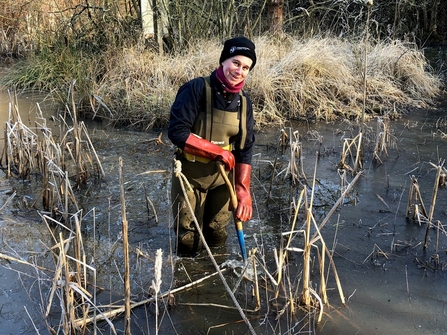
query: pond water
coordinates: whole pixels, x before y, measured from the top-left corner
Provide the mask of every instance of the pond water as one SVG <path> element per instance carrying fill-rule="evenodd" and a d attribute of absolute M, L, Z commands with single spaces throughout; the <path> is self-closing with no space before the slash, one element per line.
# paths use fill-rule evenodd
<path fill-rule="evenodd" d="M 447 218 L 447 189 L 444 185 L 439 188 L 433 213 L 433 222 L 440 222 L 439 230 L 431 229 L 427 249 L 423 248 L 427 224 L 405 219 L 412 175 L 417 178 L 424 204 L 428 210 L 432 202 L 436 171 L 432 164 L 442 164 L 447 156 L 447 105 L 444 99 L 436 108 L 405 111 L 401 118 L 389 123 L 393 145 L 387 148 L 388 155 L 381 154 L 382 165 L 374 162 L 372 156 L 377 120 L 368 121 L 364 137 L 369 139 L 365 148 L 363 172 L 343 202 L 330 217 L 322 230 L 322 235 L 331 252 L 346 300 L 342 304 L 332 272 L 328 276 L 328 290 L 329 305 L 324 306 L 323 320 L 317 326 L 286 313 L 276 319 L 284 306 L 277 306 L 270 292 L 263 292 L 260 311 L 246 314 L 256 334 L 378 334 L 444 334 L 447 327 L 447 237 L 444 228 Z M 91 182 L 77 193 L 83 211 L 82 234 L 89 265 L 96 268 L 98 285 L 105 289 L 98 294 L 98 301 L 106 304 L 122 298 L 123 251 L 119 172 L 119 157 L 123 160 L 127 216 L 131 257 L 131 288 L 134 302 L 146 299 L 153 280 L 156 249 L 163 249 L 162 292 L 179 287 L 216 271 L 205 251 L 194 258 L 178 258 L 173 253 L 175 240 L 173 235 L 169 195 L 173 149 L 164 130 L 145 133 L 108 127 L 102 123 L 86 122 L 89 133 L 106 175 L 104 179 Z M 289 150 L 278 150 L 280 131 L 278 126 L 257 133 L 257 141 L 253 163 L 252 191 L 255 205 L 254 219 L 244 225 L 245 239 L 248 251 L 256 247 L 268 267 L 275 268 L 275 252 L 281 242 L 281 232 L 290 231 L 293 214 L 290 204 L 298 199 L 301 188 L 299 181 L 295 185 L 285 171 L 290 160 Z M 221 306 L 233 306 L 218 275 L 216 275 L 192 288 L 173 295 L 176 302 L 164 300 L 158 317 L 159 329 L 155 328 L 155 305 L 148 304 L 134 310 L 132 316 L 132 334 L 250 334 L 238 311 Z M 14 190 L 18 193 L 0 212 L 0 253 L 48 267 L 55 262 L 49 250 L 55 243 L 49 229 L 39 217 L 41 191 L 37 175 L 26 182 L 1 176 L 0 204 L 4 204 Z M 50 272 L 38 272 L 26 264 L 0 259 L 0 334 L 49 334 L 48 326 L 55 327 L 60 320 L 60 306 L 54 303 L 48 318 L 43 318 L 53 277 Z M 346 122 L 309 124 L 288 124 L 284 130 L 299 131 L 302 150 L 302 171 L 307 178 L 300 181 L 311 190 L 314 171 L 317 181 L 315 188 L 314 213 L 317 224 L 321 223 L 339 198 L 341 178 L 337 166 L 340 162 L 344 138 L 355 137 L 358 132 L 358 125 Z M 231 231 L 227 246 L 213 251 L 217 262 L 240 261 L 239 247 L 235 233 Z M 244 308 L 253 309 L 252 282 L 243 281 L 237 299 Z M 27 116 L 42 96 L 29 99 L 20 96 L 20 112 Z M 312 286 L 318 288 L 318 256 L 313 253 Z M 1 93 L 0 120 L 4 124 L 8 96 Z M 300 270 L 288 273 L 291 286 L 300 287 Z M 302 262 L 301 254 L 296 253 L 287 260 L 299 270 Z M 239 278 L 230 271 L 224 271 L 225 280 L 233 285 Z M 124 330 L 122 316 L 113 320 L 118 334 Z M 114 333 L 101 322 L 96 332 L 103 334 Z M 301 230 L 304 219 L 299 215 L 297 228 Z M 297 236 L 295 247 L 299 247 L 302 240 Z M 349 172 L 345 177 L 348 183 L 353 177 Z M 160 132 L 163 143 L 156 142 Z"/>

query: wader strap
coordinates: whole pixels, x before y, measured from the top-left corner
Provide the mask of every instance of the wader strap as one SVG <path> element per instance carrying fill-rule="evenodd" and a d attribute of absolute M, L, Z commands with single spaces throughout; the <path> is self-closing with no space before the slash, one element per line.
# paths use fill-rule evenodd
<path fill-rule="evenodd" d="M 212 107 L 212 98 L 210 81 L 210 77 L 209 76 L 205 77 L 204 76 L 205 83 L 206 103 L 206 107 L 205 128 L 205 133 L 206 139 L 211 140 L 212 115 L 213 108 Z"/>
<path fill-rule="evenodd" d="M 241 128 L 240 150 L 244 148 L 246 140 L 247 135 L 247 131 L 246 126 L 247 122 L 246 118 L 247 114 L 247 104 L 246 97 L 242 94 L 242 90 L 240 93 L 241 99 Z"/>

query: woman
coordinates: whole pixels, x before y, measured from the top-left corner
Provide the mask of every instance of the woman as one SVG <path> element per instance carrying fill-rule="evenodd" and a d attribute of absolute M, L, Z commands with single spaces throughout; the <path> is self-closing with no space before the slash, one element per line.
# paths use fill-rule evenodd
<path fill-rule="evenodd" d="M 253 130 L 254 121 L 251 101 L 242 91 L 247 76 L 256 63 L 255 44 L 245 37 L 236 37 L 225 41 L 219 62 L 220 66 L 207 77 L 196 78 L 184 84 L 179 90 L 171 109 L 168 135 L 173 144 L 177 146 L 176 158 L 182 162 L 182 172 L 187 178 L 193 189 L 186 194 L 209 247 L 218 247 L 224 245 L 228 236 L 227 227 L 231 218 L 230 193 L 220 172 L 218 164 L 224 164 L 227 172 L 233 171 L 235 188 L 238 204 L 235 214 L 242 222 L 252 219 L 252 200 L 250 192 L 250 180 L 252 151 L 255 140 Z M 202 242 L 195 228 L 194 218 L 185 204 L 185 200 L 178 177 L 173 176 L 171 194 L 178 244 L 178 253 L 191 255 L 201 250 Z"/>

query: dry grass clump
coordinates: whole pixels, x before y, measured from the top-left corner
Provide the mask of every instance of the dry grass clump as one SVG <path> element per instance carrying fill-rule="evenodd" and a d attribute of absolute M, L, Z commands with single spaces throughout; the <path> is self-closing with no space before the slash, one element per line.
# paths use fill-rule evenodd
<path fill-rule="evenodd" d="M 301 40 L 288 36 L 277 38 L 262 36 L 253 39 L 256 45 L 258 63 L 248 78 L 245 88 L 252 98 L 257 127 L 274 124 L 280 124 L 289 119 L 331 120 L 342 117 L 359 121 L 363 110 L 364 74 L 366 70 L 366 95 L 365 111 L 367 115 L 394 113 L 396 105 L 402 107 L 427 105 L 438 94 L 441 80 L 431 73 L 423 53 L 414 46 L 397 41 L 379 43 L 373 46 L 334 38 L 316 38 Z M 106 72 L 94 93 L 108 109 L 100 109 L 94 112 L 118 124 L 128 124 L 146 129 L 167 125 L 169 110 L 178 89 L 183 83 L 197 76 L 206 76 L 217 67 L 222 45 L 219 41 L 198 40 L 180 55 L 160 55 L 149 50 L 128 49 L 112 52 L 106 58 Z M 368 53 L 365 65 L 365 49 Z"/>
<path fill-rule="evenodd" d="M 253 86 L 250 91 L 256 106 L 258 119 L 265 120 L 265 115 L 274 115 L 283 118 L 329 120 L 340 117 L 359 120 L 362 112 L 363 98 L 363 74 L 365 70 L 364 52 L 371 49 L 367 55 L 366 73 L 367 79 L 366 113 L 370 115 L 394 110 L 394 104 L 412 106 L 430 102 L 439 92 L 440 79 L 428 71 L 427 61 L 421 51 L 410 45 L 397 41 L 389 43 L 380 43 L 372 47 L 332 38 L 315 38 L 304 41 L 297 40 L 280 44 L 273 48 L 262 40 L 257 41 L 257 48 L 264 50 L 253 76 Z M 278 48 L 282 50 L 282 56 L 278 58 Z"/>
<path fill-rule="evenodd" d="M 397 41 L 368 44 L 334 38 L 313 38 L 301 40 L 288 36 L 278 37 L 262 36 L 254 38 L 258 59 L 257 65 L 248 77 L 245 89 L 252 99 L 254 107 L 256 126 L 260 128 L 267 125 L 281 125 L 289 119 L 333 120 L 340 117 L 357 120 L 366 116 L 396 113 L 396 109 L 412 106 L 426 106 L 437 95 L 442 84 L 441 79 L 433 74 L 422 52 L 413 45 Z M 208 75 L 217 67 L 223 41 L 216 40 L 197 40 L 179 54 L 160 54 L 149 48 L 143 48 L 140 42 L 132 47 L 112 47 L 96 57 L 86 57 L 76 54 L 75 50 L 66 49 L 58 55 L 50 50 L 26 64 L 15 68 L 12 74 L 6 77 L 8 86 L 51 90 L 58 101 L 67 104 L 67 88 L 75 79 L 77 88 L 76 101 L 78 110 L 90 115 L 110 120 L 112 124 L 129 126 L 140 129 L 160 128 L 167 125 L 171 105 L 180 86 L 194 77 Z"/>
<path fill-rule="evenodd" d="M 401 41 L 393 41 L 389 43 L 382 42 L 374 46 L 369 53 L 369 71 L 367 76 L 379 83 L 386 86 L 377 91 L 376 94 L 389 92 L 390 97 L 396 96 L 398 102 L 408 103 L 411 104 L 419 100 L 426 102 L 435 97 L 438 93 L 441 85 L 440 78 L 434 75 L 430 70 L 427 60 L 422 51 L 412 45 L 408 45 Z"/>
<path fill-rule="evenodd" d="M 277 115 L 282 118 L 298 119 L 303 118 L 332 119 L 341 113 L 353 113 L 353 110 L 357 110 L 361 98 L 360 91 L 354 89 L 355 79 L 351 64 L 352 56 L 349 52 L 349 44 L 335 39 L 312 39 L 305 41 L 295 40 L 289 43 L 276 45 L 282 50 L 282 56 L 278 59 L 271 62 L 271 58 L 275 59 L 276 55 L 271 56 L 267 54 L 260 58 L 258 67 L 253 75 L 255 77 L 261 72 L 260 78 L 256 82 L 259 87 L 252 86 L 251 94 L 255 102 L 264 99 L 263 104 L 267 109 L 269 114 Z M 269 48 L 274 55 L 277 51 L 273 48 Z M 261 109 L 256 111 L 261 114 L 265 111 Z M 259 49 L 264 49 L 262 45 L 258 43 Z"/>
<path fill-rule="evenodd" d="M 96 111 L 99 116 L 109 119 L 116 124 L 124 124 L 146 129 L 163 126 L 167 123 L 170 107 L 180 86 L 187 81 L 197 76 L 206 76 L 218 65 L 219 49 L 217 42 L 198 42 L 190 46 L 192 50 L 185 50 L 183 54 L 175 57 L 169 54 L 162 56 L 150 50 L 126 49 L 119 51 L 112 51 L 105 59 L 106 73 L 98 84 L 94 93 L 108 109 L 104 109 Z"/>

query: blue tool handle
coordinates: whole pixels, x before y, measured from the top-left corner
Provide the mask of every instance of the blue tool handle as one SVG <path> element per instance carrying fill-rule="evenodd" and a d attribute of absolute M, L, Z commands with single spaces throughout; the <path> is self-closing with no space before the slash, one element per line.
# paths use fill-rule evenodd
<path fill-rule="evenodd" d="M 236 220 L 236 227 L 238 239 L 241 250 L 242 257 L 244 262 L 247 260 L 247 254 L 246 250 L 245 243 L 244 235 L 242 227 L 242 222 L 238 220 Z"/>

